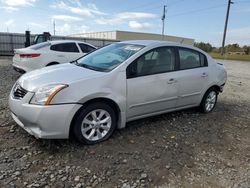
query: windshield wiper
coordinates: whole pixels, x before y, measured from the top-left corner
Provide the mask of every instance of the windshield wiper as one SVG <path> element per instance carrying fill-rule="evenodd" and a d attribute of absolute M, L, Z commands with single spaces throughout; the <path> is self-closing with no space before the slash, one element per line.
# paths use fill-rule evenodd
<path fill-rule="evenodd" d="M 69 62 L 72 64 L 76 64 L 74 65 L 82 67 L 92 70 L 102 72 L 108 72 L 108 70 L 103 68 L 96 67 L 85 64 L 80 63 L 76 60 Z"/>
<path fill-rule="evenodd" d="M 82 64 L 78 63 L 75 65 L 82 67 L 92 70 L 96 71 L 105 72 L 106 72 L 106 71 L 100 68 L 92 66 L 86 64 Z"/>
<path fill-rule="evenodd" d="M 79 64 L 77 60 L 73 60 L 75 61 L 72 61 L 69 63 L 77 65 Z"/>

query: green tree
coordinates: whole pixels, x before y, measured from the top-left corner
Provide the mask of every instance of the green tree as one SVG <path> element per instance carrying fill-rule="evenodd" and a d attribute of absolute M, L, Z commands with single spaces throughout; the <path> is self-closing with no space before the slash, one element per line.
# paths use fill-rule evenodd
<path fill-rule="evenodd" d="M 232 52 L 241 51 L 242 50 L 240 46 L 238 46 L 240 45 L 236 43 L 234 44 L 230 44 L 226 46 L 225 47 L 227 52 Z"/>
<path fill-rule="evenodd" d="M 213 49 L 212 45 L 209 43 L 200 42 L 196 42 L 195 41 L 194 46 L 203 50 L 206 52 L 211 52 Z"/>
<path fill-rule="evenodd" d="M 244 45 L 243 48 L 244 52 L 248 55 L 250 54 L 250 46 Z"/>

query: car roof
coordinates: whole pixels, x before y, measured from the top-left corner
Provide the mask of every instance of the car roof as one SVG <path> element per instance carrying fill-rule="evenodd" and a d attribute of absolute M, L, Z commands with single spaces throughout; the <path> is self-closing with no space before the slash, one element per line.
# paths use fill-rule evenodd
<path fill-rule="evenodd" d="M 72 40 L 51 40 L 53 41 L 48 41 L 52 44 L 62 43 L 73 42 L 77 42 L 86 43 L 82 41 Z"/>
<path fill-rule="evenodd" d="M 51 41 L 47 41 L 50 42 L 52 44 L 67 43 L 71 42 L 82 43 L 89 45 L 95 48 L 97 48 L 91 44 L 87 43 L 83 41 L 75 40 L 53 40 Z"/>
<path fill-rule="evenodd" d="M 121 43 L 125 43 L 134 44 L 148 46 L 160 44 L 167 44 L 169 45 L 178 44 L 173 42 L 168 41 L 164 41 L 152 40 L 130 40 L 126 41 L 119 42 Z"/>
<path fill-rule="evenodd" d="M 149 46 L 171 46 L 182 47 L 196 50 L 201 52 L 205 54 L 207 53 L 203 51 L 202 50 L 191 45 L 184 44 L 175 42 L 167 41 L 151 40 L 129 40 L 127 41 L 123 41 L 119 43 L 125 43 L 138 45 Z"/>

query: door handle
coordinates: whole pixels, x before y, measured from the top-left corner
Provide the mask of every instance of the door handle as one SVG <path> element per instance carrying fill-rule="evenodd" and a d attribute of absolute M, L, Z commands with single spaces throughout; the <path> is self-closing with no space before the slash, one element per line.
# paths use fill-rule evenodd
<path fill-rule="evenodd" d="M 56 55 L 59 57 L 66 57 L 63 55 Z"/>
<path fill-rule="evenodd" d="M 173 78 L 169 79 L 167 82 L 168 84 L 172 84 L 177 82 L 178 81 Z"/>
<path fill-rule="evenodd" d="M 201 77 L 207 77 L 208 75 L 208 74 L 204 72 L 205 73 L 202 73 Z"/>

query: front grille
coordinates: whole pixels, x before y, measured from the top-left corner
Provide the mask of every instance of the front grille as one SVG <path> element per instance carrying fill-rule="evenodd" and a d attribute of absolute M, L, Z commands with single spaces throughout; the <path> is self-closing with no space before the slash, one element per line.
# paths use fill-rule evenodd
<path fill-rule="evenodd" d="M 27 90 L 26 90 L 23 88 L 18 84 L 16 84 L 13 90 L 13 97 L 16 99 L 21 99 L 27 94 Z"/>

